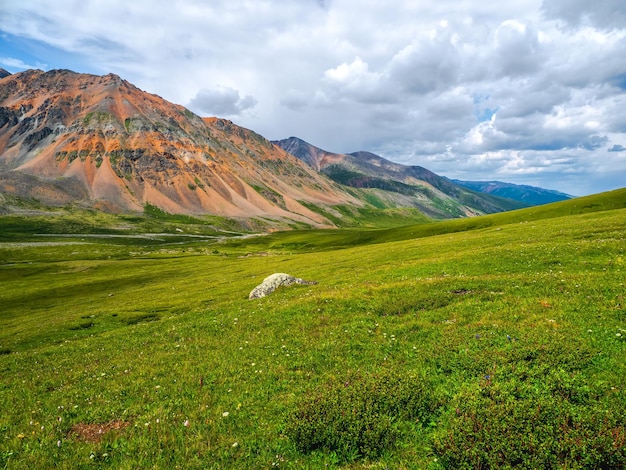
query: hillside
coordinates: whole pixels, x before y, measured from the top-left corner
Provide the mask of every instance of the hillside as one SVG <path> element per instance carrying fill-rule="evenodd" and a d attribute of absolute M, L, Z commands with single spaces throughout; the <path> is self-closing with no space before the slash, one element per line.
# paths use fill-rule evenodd
<path fill-rule="evenodd" d="M 393 163 L 371 153 L 335 154 L 322 150 L 295 138 L 273 143 L 252 131 L 221 118 L 201 118 L 184 108 L 141 90 L 116 75 L 97 76 L 62 70 L 47 71 L 30 70 L 15 74 L 0 70 L 0 193 L 20 200 L 34 200 L 44 205 L 94 208 L 111 212 L 142 212 L 150 206 L 171 214 L 210 215 L 239 220 L 242 226 L 276 228 L 351 226 L 393 226 L 431 218 L 440 219 L 474 216 L 525 207 L 522 203 L 469 190 L 418 166 L 406 166 Z"/>
<path fill-rule="evenodd" d="M 310 226 L 332 226 L 330 221 L 300 202 L 323 206 L 343 204 L 362 205 L 359 201 L 340 187 L 254 132 L 217 118 L 202 119 L 181 106 L 170 103 L 159 97 L 142 91 L 116 75 L 97 76 L 58 70 L 47 72 L 29 70 L 0 78 L 0 192 L 21 198 L 34 198 L 43 203 L 59 205 L 74 203 L 111 211 L 142 211 L 147 203 L 170 213 L 209 214 L 234 218 L 266 218 L 286 224 L 294 222 Z"/>
<path fill-rule="evenodd" d="M 13 469 L 136 468 L 291 468 L 295 469 L 416 468 L 442 470 L 466 468 L 617 469 L 626 466 L 626 321 L 624 304 L 626 189 L 518 211 L 382 231 L 340 230 L 286 232 L 283 246 L 267 244 L 279 235 L 237 239 L 238 245 L 202 238 L 165 237 L 163 233 L 105 233 L 133 221 L 129 215 L 89 211 L 79 237 L 59 234 L 57 215 L 48 216 L 47 232 L 32 218 L 1 216 L 0 243 L 0 368 L 3 372 L 0 403 L 8 403 L 0 414 L 0 467 Z M 318 284 L 281 288 L 264 299 L 248 300 L 249 292 L 272 272 L 286 272 Z M 331 254 L 321 238 L 344 237 Z"/>
<path fill-rule="evenodd" d="M 365 188 L 386 204 L 404 207 L 415 207 L 432 218 L 447 218 L 464 217 L 510 210 L 527 207 L 525 203 L 477 192 L 454 183 L 420 166 L 410 166 L 394 163 L 372 153 L 362 151 L 348 154 L 336 154 L 318 148 L 296 137 L 273 142 L 274 143 L 338 183 L 356 188 Z"/>
<path fill-rule="evenodd" d="M 531 205 L 541 205 L 571 199 L 573 196 L 553 190 L 527 185 L 519 185 L 497 181 L 464 181 L 453 179 L 454 183 L 482 193 L 485 193 L 519 201 Z"/>
<path fill-rule="evenodd" d="M 239 250 L 250 250 L 259 252 L 306 251 L 320 251 L 342 249 L 363 245 L 378 244 L 463 232 L 499 229 L 504 226 L 517 224 L 524 225 L 541 220 L 553 220 L 585 214 L 626 209 L 626 187 L 618 190 L 518 210 L 492 214 L 477 217 L 413 224 L 381 230 L 297 230 L 286 232 L 278 232 L 248 240 L 224 240 L 223 244 L 230 249 Z"/>

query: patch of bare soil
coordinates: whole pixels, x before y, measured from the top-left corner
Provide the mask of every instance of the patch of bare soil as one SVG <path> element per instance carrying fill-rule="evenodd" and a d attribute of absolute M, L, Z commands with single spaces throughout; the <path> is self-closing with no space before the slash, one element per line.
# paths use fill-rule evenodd
<path fill-rule="evenodd" d="M 75 439 L 86 442 L 95 443 L 99 443 L 103 438 L 107 434 L 114 431 L 119 431 L 129 426 L 130 423 L 118 420 L 105 423 L 95 424 L 79 423 L 72 426 L 67 437 L 70 439 Z"/>

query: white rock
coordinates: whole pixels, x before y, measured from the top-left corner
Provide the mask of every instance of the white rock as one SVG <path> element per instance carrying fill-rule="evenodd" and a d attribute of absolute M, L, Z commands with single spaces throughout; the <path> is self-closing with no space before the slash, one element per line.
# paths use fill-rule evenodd
<path fill-rule="evenodd" d="M 318 283 L 314 281 L 308 281 L 283 273 L 275 273 L 265 278 L 263 282 L 254 288 L 249 295 L 249 299 L 253 299 L 265 297 L 281 286 L 289 286 L 294 284 L 307 285 L 313 285 Z"/>

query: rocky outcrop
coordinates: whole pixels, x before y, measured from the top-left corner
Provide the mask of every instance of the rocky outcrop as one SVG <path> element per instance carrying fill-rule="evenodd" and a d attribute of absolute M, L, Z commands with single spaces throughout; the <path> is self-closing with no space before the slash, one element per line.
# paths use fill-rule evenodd
<path fill-rule="evenodd" d="M 255 299 L 264 297 L 275 291 L 278 287 L 285 286 L 289 286 L 294 284 L 307 285 L 314 285 L 318 283 L 315 281 L 308 281 L 283 273 L 275 273 L 265 278 L 263 282 L 254 288 L 249 295 L 249 299 Z"/>

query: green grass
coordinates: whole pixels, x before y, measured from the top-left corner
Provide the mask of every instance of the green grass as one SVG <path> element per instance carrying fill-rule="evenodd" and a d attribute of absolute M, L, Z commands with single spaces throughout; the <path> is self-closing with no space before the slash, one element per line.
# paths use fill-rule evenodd
<path fill-rule="evenodd" d="M 624 304 L 626 203 L 623 191 L 554 205 L 480 218 L 383 230 L 304 231 L 216 244 L 206 240 L 122 238 L 50 239 L 51 243 L 18 242 L 16 225 L 0 245 L 0 452 L 0 468 L 363 468 L 623 468 L 626 463 L 626 363 L 626 317 Z M 249 301 L 246 295 L 266 276 L 274 272 L 287 272 L 319 284 L 280 289 L 267 298 Z M 81 440 L 78 430 L 87 425 L 122 424 L 97 442 Z M 25 240 L 41 241 L 32 231 L 40 227 L 23 225 Z"/>
<path fill-rule="evenodd" d="M 461 232 L 499 228 L 508 225 L 530 223 L 536 221 L 616 209 L 626 208 L 626 188 L 611 192 L 574 199 L 547 205 L 477 217 L 434 222 L 430 220 L 423 220 L 416 225 L 409 214 L 402 227 L 389 222 L 389 228 L 385 228 L 385 223 L 375 223 L 376 229 L 311 230 L 279 232 L 252 240 L 239 241 L 235 240 L 225 242 L 225 246 L 232 250 L 281 251 L 297 250 L 301 251 L 328 250 L 378 243 L 384 243 Z M 372 211 L 372 218 L 381 217 L 380 211 Z"/>
<path fill-rule="evenodd" d="M 344 205 L 340 205 L 331 207 L 321 207 L 315 204 L 305 201 L 298 202 L 312 211 L 321 215 L 333 223 L 336 227 L 347 228 L 357 228 L 361 229 L 366 228 L 373 229 L 394 228 L 406 226 L 412 224 L 420 224 L 432 222 L 432 221 L 416 208 L 379 208 L 373 205 L 373 207 L 357 207 Z"/>
<path fill-rule="evenodd" d="M 186 215 L 169 214 L 154 206 L 147 205 L 144 214 L 111 214 L 94 210 L 80 209 L 70 207 L 62 208 L 41 208 L 25 210 L 7 215 L 0 216 L 0 242 L 26 242 L 60 240 L 69 237 L 81 237 L 86 240 L 105 236 L 126 237 L 131 240 L 156 234 L 167 237 L 170 242 L 179 242 L 190 237 L 203 237 L 207 239 L 218 237 L 226 237 L 245 233 L 242 227 L 235 221 L 215 216 L 205 216 L 198 218 Z M 107 242 L 100 239 L 99 244 Z M 172 238 L 178 235 L 178 239 Z"/>

